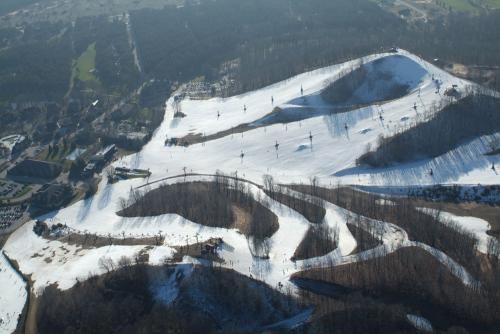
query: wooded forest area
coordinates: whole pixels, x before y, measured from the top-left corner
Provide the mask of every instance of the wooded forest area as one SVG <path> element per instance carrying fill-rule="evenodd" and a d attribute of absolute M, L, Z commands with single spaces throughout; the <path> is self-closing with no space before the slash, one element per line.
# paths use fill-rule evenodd
<path fill-rule="evenodd" d="M 167 7 L 162 10 L 145 9 L 131 12 L 131 24 L 136 40 L 139 57 L 148 76 L 155 79 L 183 82 L 203 74 L 208 81 L 217 82 L 228 70 L 234 80 L 223 95 L 230 95 L 261 87 L 304 71 L 390 48 L 396 45 L 432 60 L 436 58 L 468 64 L 497 65 L 500 48 L 500 34 L 495 25 L 500 18 L 500 13 L 494 11 L 479 17 L 460 13 L 453 13 L 439 21 L 409 24 L 366 0 L 340 1 L 311 0 L 306 2 L 277 0 L 271 2 L 260 0 L 242 3 L 234 0 L 223 0 L 182 7 Z M 97 75 L 105 86 L 112 90 L 122 86 L 129 89 L 137 84 L 138 74 L 133 62 L 131 48 L 128 43 L 125 25 L 121 20 L 100 17 L 78 19 L 73 27 L 60 23 L 36 23 L 26 26 L 22 34 L 15 28 L 0 29 L 4 50 L 0 51 L 0 100 L 60 100 L 67 91 L 71 74 L 71 62 L 86 49 L 89 44 L 96 42 L 96 63 Z M 231 60 L 237 60 L 238 65 L 227 70 L 223 67 Z"/>

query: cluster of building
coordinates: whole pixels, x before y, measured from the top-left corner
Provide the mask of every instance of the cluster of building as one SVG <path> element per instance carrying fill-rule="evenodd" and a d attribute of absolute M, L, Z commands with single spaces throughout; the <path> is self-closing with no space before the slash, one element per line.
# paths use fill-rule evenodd
<path fill-rule="evenodd" d="M 41 188 L 27 197 L 26 202 L 30 202 L 32 207 L 39 211 L 45 211 L 57 209 L 69 203 L 74 196 L 74 191 L 72 186 L 59 178 L 63 170 L 62 164 L 42 160 L 30 159 L 24 159 L 8 169 L 6 174 L 10 181 L 4 183 L 17 185 L 16 181 L 22 183 L 31 183 L 44 184 Z M 100 172 L 105 165 L 112 159 L 116 151 L 116 145 L 109 145 L 91 157 L 81 173 L 82 178 L 92 178 L 96 172 Z M 6 187 L 5 191 L 14 191 L 11 186 Z M 9 216 L 8 218 L 17 218 Z"/>
<path fill-rule="evenodd" d="M 73 196 L 73 190 L 72 185 L 53 182 L 61 173 L 63 168 L 60 164 L 53 163 L 39 160 L 25 159 L 8 170 L 7 174 L 9 178 L 23 181 L 36 180 L 39 182 L 48 182 L 41 187 L 40 189 L 31 195 L 31 204 L 36 207 L 49 210 L 59 208 L 70 200 Z"/>
<path fill-rule="evenodd" d="M 96 133 L 102 138 L 104 142 L 116 144 L 118 146 L 126 149 L 137 150 L 141 148 L 151 137 L 152 131 L 150 130 L 151 126 L 151 120 L 138 121 L 133 119 L 126 118 L 126 119 L 108 121 L 96 126 Z M 116 116 L 119 117 L 126 117 L 127 113 L 126 111 L 121 111 L 126 116 Z M 127 110 L 127 105 L 125 105 L 122 109 Z"/>

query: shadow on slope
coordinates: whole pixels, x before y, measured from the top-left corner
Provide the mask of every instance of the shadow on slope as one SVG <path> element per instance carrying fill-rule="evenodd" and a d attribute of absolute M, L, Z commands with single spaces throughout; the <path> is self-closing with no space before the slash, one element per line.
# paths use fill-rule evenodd
<path fill-rule="evenodd" d="M 355 117 L 347 116 L 345 124 L 352 124 L 352 120 L 370 116 L 374 112 L 367 106 L 386 102 L 403 97 L 419 87 L 427 74 L 426 70 L 410 58 L 400 55 L 390 55 L 365 64 L 360 62 L 356 67 L 341 73 L 339 77 L 334 79 L 326 88 L 321 91 L 308 95 L 297 97 L 280 106 L 274 108 L 272 112 L 252 122 L 241 124 L 235 127 L 207 136 L 199 134 L 191 134 L 181 138 L 173 138 L 166 144 L 185 146 L 214 140 L 231 134 L 245 132 L 257 128 L 277 124 L 284 124 L 321 116 L 343 115 L 349 115 L 349 112 L 362 108 Z"/>
<path fill-rule="evenodd" d="M 381 167 L 393 164 L 407 162 L 423 158 L 434 158 L 452 150 L 468 140 L 485 135 L 490 135 L 500 132 L 500 98 L 479 94 L 470 96 L 448 106 L 438 113 L 428 122 L 421 123 L 410 129 L 387 138 L 380 139 L 377 149 L 364 154 L 356 160 L 358 165 L 368 165 L 374 167 Z"/>
<path fill-rule="evenodd" d="M 252 123 L 253 126 L 293 122 L 319 116 L 343 113 L 374 104 L 381 103 L 404 97 L 412 91 L 417 89 L 427 74 L 426 70 L 410 58 L 400 55 L 390 55 L 365 64 L 360 61 L 355 67 L 340 73 L 339 78 L 334 79 L 327 87 L 320 92 L 294 99 L 282 106 L 275 108 L 273 112 Z"/>
<path fill-rule="evenodd" d="M 333 82 L 321 92 L 322 98 L 327 102 L 334 105 L 367 105 L 401 98 L 417 88 L 427 74 L 427 71 L 410 58 L 400 55 L 390 55 L 365 64 L 359 63 L 357 68 L 351 70 L 339 79 Z"/>

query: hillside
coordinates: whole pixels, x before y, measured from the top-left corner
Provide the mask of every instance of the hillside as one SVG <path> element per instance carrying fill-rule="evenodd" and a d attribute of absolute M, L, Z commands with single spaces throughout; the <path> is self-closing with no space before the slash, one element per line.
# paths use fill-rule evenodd
<path fill-rule="evenodd" d="M 96 194 L 62 209 L 37 218 L 45 223 L 32 221 L 15 230 L 3 249 L 18 264 L 20 272 L 30 277 L 30 288 L 37 299 L 43 298 L 44 289 L 50 289 L 63 305 L 79 298 L 82 282 L 106 281 L 110 272 L 120 268 L 126 273 L 132 263 L 157 268 L 162 265 L 191 264 L 217 270 L 225 268 L 229 276 L 245 275 L 299 300 L 316 311 L 286 312 L 255 325 L 307 333 L 310 325 L 321 333 L 329 333 L 329 319 L 373 316 L 373 326 L 390 330 L 415 328 L 415 317 L 421 317 L 426 306 L 413 291 L 393 294 L 393 298 L 379 298 L 378 294 L 396 290 L 399 283 L 390 273 L 402 271 L 401 261 L 414 269 L 432 265 L 440 275 L 425 279 L 436 281 L 436 285 L 417 285 L 420 293 L 434 297 L 430 306 L 446 308 L 444 315 L 425 319 L 439 330 L 445 331 L 457 324 L 467 330 L 492 329 L 498 321 L 497 305 L 500 249 L 497 239 L 486 232 L 483 223 L 479 232 L 463 228 L 470 220 L 464 217 L 452 223 L 431 211 L 421 210 L 422 204 L 409 199 L 386 198 L 355 190 L 343 191 L 339 184 L 366 186 L 405 186 L 447 183 L 498 183 L 498 174 L 491 170 L 491 163 L 500 163 L 499 155 L 484 155 L 485 141 L 498 131 L 495 122 L 481 122 L 481 131 L 464 132 L 469 141 L 443 145 L 435 158 L 422 161 L 411 160 L 400 165 L 375 169 L 356 165 L 356 161 L 371 145 L 376 150 L 380 136 L 389 138 L 405 129 L 429 127 L 422 135 L 429 138 L 436 128 L 430 115 L 449 118 L 446 113 L 457 113 L 457 126 L 464 126 L 456 105 L 474 98 L 470 95 L 479 86 L 454 77 L 405 50 L 379 53 L 301 74 L 252 92 L 227 98 L 198 99 L 190 96 L 190 90 L 182 84 L 167 102 L 163 122 L 141 151 L 113 162 L 114 167 L 140 168 L 152 173 L 150 178 L 123 180 L 111 184 L 103 177 Z M 201 296 L 215 324 L 225 323 L 226 308 L 219 312 L 209 293 L 198 294 L 200 286 L 195 282 L 180 293 L 192 308 Z M 323 92 L 338 89 L 361 63 L 364 70 L 341 100 L 324 101 Z M 299 272 L 314 280 L 311 294 L 290 279 Z M 190 136 L 209 138 L 185 147 L 169 144 L 169 139 Z M 277 108 L 282 112 L 303 115 L 285 122 L 266 119 Z M 359 282 L 365 277 L 377 277 L 375 281 L 362 284 L 377 286 L 373 296 L 356 293 L 366 287 Z M 331 113 L 333 103 L 363 103 L 363 107 Z M 265 233 L 246 233 L 241 223 L 262 223 Z M 331 273 L 339 266 L 357 273 L 350 281 Z M 268 304 L 262 300 L 251 305 L 258 315 L 268 308 Z M 166 284 L 186 273 L 176 271 L 173 277 L 152 276 Z M 467 296 L 467 305 L 457 306 L 450 296 Z M 321 291 L 324 282 L 340 285 L 335 290 Z M 453 86 L 463 100 L 444 94 Z M 9 296 L 20 306 L 26 297 L 21 294 Z M 332 291 L 342 293 L 343 302 L 339 304 L 331 296 Z M 485 100 L 495 102 L 494 93 L 484 90 Z M 468 150 L 466 156 L 457 158 L 457 150 Z M 245 123 L 245 132 L 232 132 Z M 458 321 L 463 313 L 468 321 Z M 286 186 L 295 183 L 309 187 Z M 486 111 L 494 114 L 495 105 Z M 483 317 L 473 320 L 478 311 Z M 140 309 L 149 305 L 138 303 Z M 48 315 L 58 319 L 56 312 Z"/>
<path fill-rule="evenodd" d="M 410 59 L 399 55 L 395 55 L 378 59 L 359 66 L 335 81 L 321 92 L 321 96 L 328 102 L 332 104 L 363 105 L 368 105 L 401 98 L 418 88 L 427 72 L 422 66 Z"/>
<path fill-rule="evenodd" d="M 367 164 L 374 167 L 385 166 L 396 163 L 406 162 L 424 158 L 434 158 L 447 152 L 470 140 L 483 136 L 500 133 L 500 99 L 495 97 L 480 95 L 469 96 L 446 107 L 425 123 L 421 123 L 409 129 L 405 129 L 393 136 L 381 139 L 376 150 L 363 155 L 356 161 L 360 164 Z M 491 150 L 495 150 L 494 142 Z"/>

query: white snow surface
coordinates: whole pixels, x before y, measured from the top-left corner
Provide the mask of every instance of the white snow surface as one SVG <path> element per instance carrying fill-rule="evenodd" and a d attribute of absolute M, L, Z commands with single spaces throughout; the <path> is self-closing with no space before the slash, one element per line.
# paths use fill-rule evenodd
<path fill-rule="evenodd" d="M 74 161 L 79 157 L 86 152 L 86 149 L 79 148 L 75 148 L 72 152 L 67 155 L 66 158 L 67 160 Z"/>
<path fill-rule="evenodd" d="M 433 332 L 433 328 L 432 325 L 429 320 L 426 319 L 420 316 L 419 316 L 412 314 L 407 314 L 407 318 L 410 323 L 417 329 L 426 332 Z"/>
<path fill-rule="evenodd" d="M 172 274 L 165 280 L 159 280 L 153 283 L 151 287 L 155 298 L 164 304 L 169 305 L 174 302 L 178 295 L 179 291 L 178 285 L 184 278 L 188 277 L 192 274 L 193 270 L 193 264 L 178 264 Z"/>
<path fill-rule="evenodd" d="M 0 333 L 13 333 L 17 327 L 18 319 L 22 311 L 27 299 L 27 293 L 26 284 L 16 271 L 11 266 L 1 251 L 0 254 Z"/>
<path fill-rule="evenodd" d="M 365 103 L 369 103 L 378 99 L 382 96 L 386 96 L 388 91 L 396 85 L 405 85 L 411 90 L 416 90 L 427 74 L 426 70 L 418 63 L 407 57 L 400 55 L 393 55 L 374 62 L 370 62 L 364 66 L 368 73 L 367 77 L 363 84 L 354 92 L 354 99 L 359 102 Z"/>
<path fill-rule="evenodd" d="M 480 218 L 468 216 L 458 216 L 451 213 L 434 209 L 428 208 L 419 208 L 420 210 L 433 216 L 437 216 L 443 223 L 451 222 L 455 224 L 474 235 L 474 236 L 478 241 L 478 250 L 486 255 L 489 240 L 493 238 L 487 234 L 487 231 L 491 229 L 490 224 L 485 220 Z"/>
<path fill-rule="evenodd" d="M 99 259 L 104 258 L 112 259 L 116 264 L 122 256 L 133 257 L 146 247 L 142 246 L 118 246 L 114 245 L 97 248 L 86 249 L 58 241 L 50 241 L 36 235 L 33 231 L 34 221 L 21 226 L 9 239 L 4 248 L 5 252 L 19 263 L 21 272 L 27 275 L 32 275 L 33 285 L 32 290 L 39 295 L 47 285 L 57 284 L 58 288 L 64 290 L 70 288 L 79 281 L 85 280 L 91 275 L 97 275 L 105 273 L 105 269 L 99 266 Z M 164 254 L 173 254 L 173 250 L 164 250 Z"/>
<path fill-rule="evenodd" d="M 462 93 L 475 84 L 454 77 L 447 73 L 411 54 L 401 51 L 399 56 L 381 54 L 365 57 L 365 62 L 387 56 L 385 65 L 400 70 L 399 80 L 413 81 L 418 79 L 418 84 L 413 83 L 414 89 L 405 97 L 379 105 L 374 105 L 339 114 L 324 114 L 323 109 L 332 109 L 319 95 L 330 79 L 352 66 L 356 61 L 328 67 L 305 73 L 265 88 L 238 96 L 223 99 L 195 100 L 185 99 L 180 102 L 180 109 L 187 117 L 174 119 L 174 96 L 167 102 L 164 122 L 141 152 L 123 159 L 118 165 L 150 169 L 155 179 L 182 173 L 184 167 L 196 173 L 214 173 L 217 168 L 227 173 L 238 171 L 239 175 L 256 182 L 261 182 L 263 174 L 271 174 L 279 181 L 285 183 L 307 181 L 310 176 L 317 176 L 323 184 L 336 183 L 386 185 L 408 185 L 446 183 L 473 183 L 492 184 L 500 181 L 500 176 L 491 170 L 491 163 L 500 163 L 500 156 L 483 156 L 487 149 L 488 135 L 465 144 L 452 151 L 434 159 L 404 164 L 395 168 L 369 170 L 356 167 L 355 160 L 364 153 L 368 144 L 376 146 L 378 135 L 390 135 L 400 126 L 422 121 L 426 112 L 434 105 L 451 103 L 451 99 L 436 93 L 436 81 L 431 80 L 433 75 L 443 88 L 456 84 Z M 277 106 L 285 112 L 290 110 L 310 115 L 323 115 L 283 125 L 277 124 L 253 129 L 242 134 L 229 135 L 209 142 L 188 147 L 165 146 L 165 139 L 182 137 L 189 134 L 211 135 L 247 123 L 255 122 L 272 112 Z M 278 156 L 273 145 L 279 143 Z M 431 167 L 434 171 L 434 176 L 428 175 Z M 304 90 L 304 98 L 300 95 L 301 86 Z M 312 146 L 308 136 L 313 135 Z M 425 69 L 426 74 L 422 75 L 421 69 Z M 242 151 L 245 158 L 239 158 Z M 412 109 L 416 102 L 417 110 Z"/>
<path fill-rule="evenodd" d="M 405 97 L 381 105 L 374 105 L 340 114 L 325 114 L 323 109 L 331 108 L 319 96 L 321 90 L 343 71 L 352 67 L 355 61 L 311 71 L 256 91 L 225 99 L 195 100 L 185 99 L 180 102 L 180 109 L 187 117 L 174 119 L 174 96 L 167 101 L 164 120 L 149 142 L 140 152 L 117 161 L 113 165 L 149 169 L 152 173 L 152 181 L 182 174 L 184 169 L 189 173 L 214 174 L 218 169 L 261 184 L 263 175 L 270 174 L 280 183 L 306 182 L 315 175 L 323 185 L 342 183 L 366 185 L 405 185 L 467 182 L 488 184 L 499 182 L 499 177 L 490 168 L 492 161 L 500 162 L 500 156 L 486 157 L 482 155 L 486 140 L 482 138 L 463 145 L 456 150 L 435 159 L 372 172 L 355 167 L 355 159 L 365 152 L 367 144 L 376 145 L 378 136 L 391 134 L 401 124 L 421 121 L 425 110 L 435 104 L 452 102 L 436 92 L 436 79 L 443 88 L 456 84 L 461 92 L 474 84 L 454 77 L 413 55 L 401 50 L 397 58 L 384 53 L 365 57 L 365 62 L 386 57 L 384 64 L 399 71 L 398 81 L 411 82 L 413 90 Z M 165 236 L 165 244 L 148 250 L 151 264 L 158 264 L 175 253 L 173 247 L 217 237 L 223 238 L 224 244 L 219 254 L 227 267 L 266 282 L 272 286 L 287 285 L 289 276 L 300 269 L 342 264 L 385 255 L 405 246 L 419 246 L 429 251 L 469 284 L 474 281 L 465 270 L 442 253 L 427 246 L 409 242 L 405 231 L 393 225 L 369 220 L 366 224 L 379 224 L 383 237 L 384 245 L 360 254 L 350 254 L 356 247 L 356 242 L 346 226 L 349 216 L 346 211 L 327 202 L 325 223 L 340 230 L 339 248 L 322 257 L 294 262 L 290 259 L 310 226 L 309 222 L 300 214 L 270 199 L 258 187 L 251 185 L 251 191 L 260 196 L 278 217 L 280 228 L 268 241 L 269 260 L 252 256 L 247 238 L 236 230 L 206 227 L 172 213 L 155 217 L 125 218 L 118 216 L 120 198 L 128 198 L 129 190 L 146 184 L 144 179 L 125 180 L 111 185 L 103 178 L 97 193 L 92 197 L 40 218 L 49 223 L 63 223 L 78 231 L 121 237 L 123 232 L 127 235 L 138 237 L 161 233 Z M 146 248 L 142 246 L 114 246 L 86 249 L 40 238 L 33 233 L 33 221 L 16 230 L 3 248 L 18 263 L 22 272 L 32 276 L 35 293 L 51 284 L 57 284 L 60 289 L 67 289 L 90 274 L 100 274 L 99 259 L 105 257 L 118 261 L 121 256 L 133 256 Z M 275 124 L 188 147 L 165 146 L 165 139 L 199 133 L 209 135 L 246 123 L 255 122 L 270 113 L 278 105 L 281 110 L 322 115 L 284 125 Z M 163 182 L 184 182 L 183 177 L 170 179 Z M 427 176 L 430 165 L 434 170 L 434 178 Z M 208 179 L 199 175 L 188 180 Z M 160 181 L 144 189 L 160 186 Z M 279 144 L 278 155 L 274 146 L 277 140 Z M 186 257 L 183 262 L 198 262 Z M 379 113 L 383 115 L 383 122 L 378 118 Z M 305 97 L 301 99 L 301 86 Z"/>

